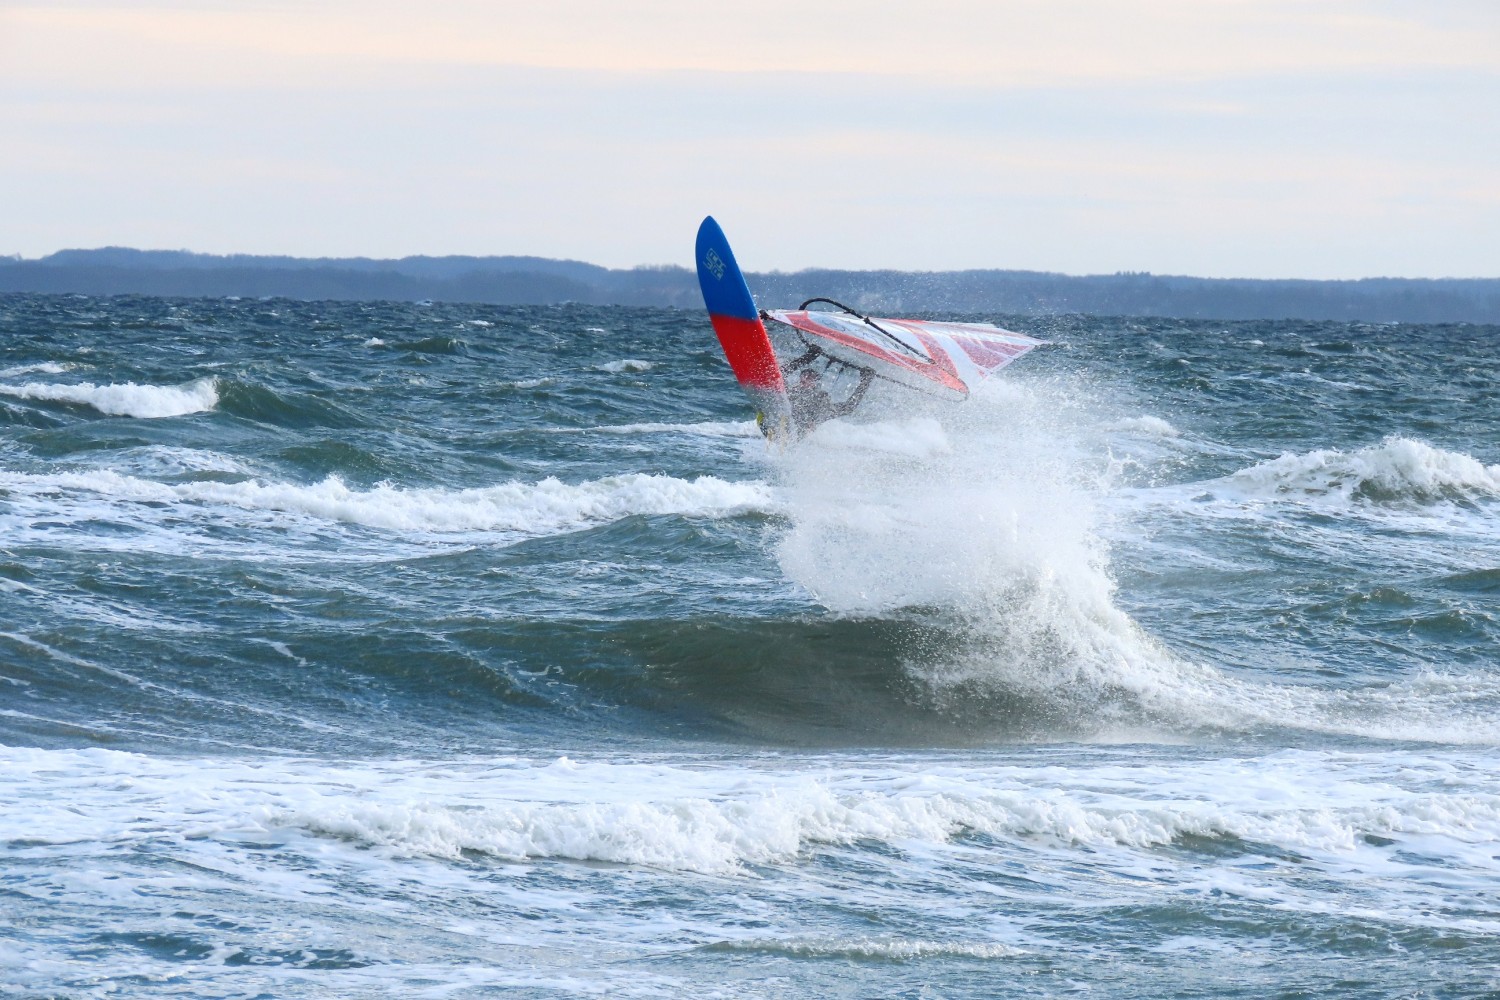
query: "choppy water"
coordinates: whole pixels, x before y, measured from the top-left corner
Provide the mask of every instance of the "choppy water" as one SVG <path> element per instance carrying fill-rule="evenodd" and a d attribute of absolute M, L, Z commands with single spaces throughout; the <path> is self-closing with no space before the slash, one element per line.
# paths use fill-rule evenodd
<path fill-rule="evenodd" d="M 890 411 L 878 424 L 832 424 L 789 454 L 766 452 L 701 314 L 650 310 L 10 297 L 0 297 L 0 988 L 6 996 L 1058 996 L 1472 995 L 1500 990 L 1500 374 L 1494 328 L 1065 319 L 1014 325 L 1052 340 L 963 406 Z"/>

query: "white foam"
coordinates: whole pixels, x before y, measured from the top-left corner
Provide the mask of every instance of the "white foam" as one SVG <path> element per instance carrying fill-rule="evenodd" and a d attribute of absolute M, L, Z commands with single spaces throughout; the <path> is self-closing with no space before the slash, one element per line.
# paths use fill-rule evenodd
<path fill-rule="evenodd" d="M 1500 836 L 1500 796 L 1494 792 L 1413 790 L 1386 779 L 1367 785 L 1381 769 L 1318 759 L 1303 767 L 1292 757 L 1271 766 L 1252 761 L 1214 761 L 1167 773 L 1155 767 L 928 769 L 924 774 L 841 769 L 818 776 L 789 772 L 696 775 L 661 766 L 585 765 L 525 782 L 542 800 L 487 797 L 463 801 L 450 791 L 429 792 L 413 801 L 410 788 L 367 786 L 357 799 L 343 791 L 308 797 L 289 809 L 264 814 L 265 824 L 287 825 L 403 853 L 455 858 L 470 850 L 514 860 L 561 858 L 704 872 L 734 872 L 747 866 L 795 864 L 812 852 L 867 843 L 940 848 L 974 835 L 1067 848 L 1147 850 L 1188 837 L 1230 837 L 1296 851 L 1335 854 L 1357 851 L 1367 836 L 1443 837 L 1453 843 L 1445 852 L 1487 871 L 1498 867 L 1482 853 L 1463 849 Z M 505 789 L 509 775 L 492 775 Z"/>
<path fill-rule="evenodd" d="M 805 448 L 844 449 L 885 453 L 890 455 L 929 458 L 949 454 L 953 447 L 941 424 L 935 419 L 928 417 L 916 417 L 911 419 L 864 422 L 832 420 L 818 426 L 799 446 Z"/>
<path fill-rule="evenodd" d="M 761 435 L 754 421 L 705 421 L 690 423 L 643 422 L 619 425 L 603 425 L 591 427 L 555 427 L 546 429 L 546 433 L 561 434 L 596 433 L 626 435 L 651 434 L 676 434 L 715 437 L 744 438 L 757 438 Z"/>
<path fill-rule="evenodd" d="M 230 455 L 214 451 L 163 445 L 151 445 L 108 454 L 108 458 L 118 469 L 145 476 L 175 476 L 208 473 L 239 476 L 251 476 L 254 471 L 250 465 Z"/>
<path fill-rule="evenodd" d="M 78 498 L 94 494 L 113 502 L 208 505 L 257 512 L 280 512 L 395 531 L 424 533 L 495 532 L 525 536 L 545 535 L 636 515 L 714 515 L 770 507 L 774 499 L 763 483 L 726 481 L 708 475 L 689 480 L 661 475 L 629 474 L 569 485 L 555 478 L 468 489 L 404 489 L 386 484 L 364 490 L 351 488 L 335 476 L 311 485 L 259 481 L 162 483 L 109 471 L 94 471 L 40 475 L 0 472 L 0 486 L 12 492 L 12 501 L 29 498 L 31 510 L 50 507 L 49 516 L 64 517 Z M 158 516 L 153 507 L 143 511 L 117 510 L 115 516 L 128 521 L 133 515 Z M 77 516 L 96 517 L 99 511 L 84 508 Z"/>
<path fill-rule="evenodd" d="M 1055 953 L 1054 922 L 1032 920 L 1039 907 L 1071 921 L 1148 906 L 1216 909 L 1219 903 L 1302 927 L 1381 926 L 1405 940 L 1490 940 L 1500 929 L 1487 896 L 1500 872 L 1500 779 L 1492 751 L 1250 752 L 1046 748 L 1043 752 L 649 755 L 627 759 L 460 758 L 437 761 L 153 757 L 116 751 L 0 748 L 0 837 L 30 875 L 13 883 L 11 904 L 21 922 L 51 914 L 91 936 L 121 927 L 197 945 L 190 957 L 101 938 L 88 974 L 210 993 L 228 981 L 257 992 L 436 995 L 485 986 L 525 993 L 629 993 L 607 987 L 624 963 L 691 972 L 688 983 L 649 982 L 648 995 L 681 996 L 745 953 L 851 962 L 994 962 Z M 23 935 L 0 944 L 0 984 L 30 995 L 80 980 L 73 941 Z M 318 948 L 349 954 L 357 967 L 317 967 Z M 271 956 L 264 980 L 246 957 Z"/>
<path fill-rule="evenodd" d="M 1147 633 L 1117 605 L 1107 540 L 1115 530 L 1107 518 L 1130 514 L 1118 505 L 1096 442 L 1108 439 L 1110 423 L 1072 405 L 1065 385 L 1011 384 L 991 400 L 972 399 L 941 426 L 952 449 L 883 454 L 831 446 L 789 449 L 778 465 L 788 526 L 775 549 L 783 571 L 829 611 L 845 618 L 910 618 L 931 628 L 934 636 L 908 655 L 907 671 L 939 710 L 971 714 L 991 703 L 1047 720 L 1049 732 L 1102 740 L 1173 739 L 1204 730 L 1261 731 L 1268 727 L 1321 733 L 1476 744 L 1500 741 L 1500 721 L 1475 708 L 1500 700 L 1500 685 L 1477 675 L 1351 688 L 1284 683 L 1272 672 L 1247 677 L 1178 655 Z M 1346 461 L 1395 489 L 1486 488 L 1500 470 L 1417 443 L 1393 440 Z M 1263 471 L 1268 481 L 1327 483 L 1326 462 L 1288 462 Z M 1187 497 L 1175 492 L 1169 510 L 1180 510 Z M 1138 523 L 1119 529 L 1133 537 L 1142 531 Z M 1243 502 L 1223 516 L 1240 516 Z"/>
<path fill-rule="evenodd" d="M 648 371 L 655 367 L 655 362 L 637 359 L 623 359 L 605 363 L 597 366 L 598 370 L 612 373 L 635 372 L 643 372 Z"/>
<path fill-rule="evenodd" d="M 1216 484 L 1231 488 L 1240 495 L 1258 497 L 1333 497 L 1347 500 L 1372 492 L 1390 497 L 1424 500 L 1447 494 L 1500 497 L 1500 465 L 1486 465 L 1469 455 L 1437 448 L 1415 439 L 1393 436 L 1375 445 L 1353 451 L 1321 450 L 1299 454 L 1288 454 L 1240 471 Z"/>
<path fill-rule="evenodd" d="M 1145 415 L 1136 417 L 1126 418 L 1115 421 L 1110 428 L 1114 430 L 1154 437 L 1167 438 L 1176 438 L 1181 436 L 1181 432 L 1169 422 L 1156 416 Z"/>
<path fill-rule="evenodd" d="M 903 424 L 909 437 L 892 436 L 886 427 L 819 428 L 819 434 L 874 434 L 918 445 L 889 448 L 885 454 L 856 448 L 792 448 L 781 463 L 789 528 L 776 549 L 783 570 L 829 610 L 844 617 L 883 617 L 911 608 L 944 626 L 952 641 L 948 649 L 925 651 L 922 662 L 910 665 L 915 675 L 944 699 L 966 688 L 1022 690 L 1071 698 L 1074 692 L 1124 688 L 1153 696 L 1182 687 L 1184 670 L 1114 605 L 1107 546 L 1098 530 L 1094 487 L 1102 466 L 1078 441 L 1084 432 L 1070 425 L 1064 387 L 1033 388 L 1007 383 L 943 417 L 921 416 Z"/>
<path fill-rule="evenodd" d="M 932 958 L 1002 959 L 1028 954 L 1027 950 L 999 942 L 958 941 L 862 936 L 846 937 L 824 936 L 805 936 L 786 939 L 754 938 L 727 944 L 716 949 L 724 951 L 766 951 L 810 958 L 847 958 L 895 961 L 911 961 Z"/>
<path fill-rule="evenodd" d="M 31 383 L 20 385 L 0 385 L 0 393 L 14 397 L 87 405 L 107 415 L 132 417 L 143 419 L 173 417 L 212 410 L 219 403 L 215 380 L 208 378 L 173 386 L 140 385 L 128 382 L 105 385 L 86 383 L 71 384 Z"/>
<path fill-rule="evenodd" d="M 67 366 L 54 362 L 44 362 L 17 366 L 0 370 L 0 378 L 11 378 L 31 374 L 63 374 L 68 370 Z"/>
<path fill-rule="evenodd" d="M 300 831 L 402 856 L 456 858 L 473 851 L 513 860 L 556 859 L 609 862 L 682 871 L 733 873 L 750 866 L 799 864 L 818 851 L 876 843 L 911 849 L 945 849 L 976 835 L 1070 851 L 1140 851 L 1192 837 L 1230 838 L 1328 858 L 1367 851 L 1370 836 L 1441 843 L 1443 857 L 1483 872 L 1500 871 L 1489 845 L 1500 839 L 1500 785 L 1481 757 L 1460 766 L 1463 758 L 1303 751 L 1160 762 L 1024 763 L 1017 759 L 871 761 L 805 759 L 759 765 L 646 762 L 496 760 L 335 764 L 308 760 L 176 761 L 105 750 L 58 751 L 0 747 L 0 841 L 127 843 L 170 836 L 284 836 Z"/>

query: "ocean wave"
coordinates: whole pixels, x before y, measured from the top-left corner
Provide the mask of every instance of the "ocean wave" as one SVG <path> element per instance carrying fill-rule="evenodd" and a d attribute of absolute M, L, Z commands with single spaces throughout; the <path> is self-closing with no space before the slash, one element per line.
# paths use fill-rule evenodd
<path fill-rule="evenodd" d="M 111 456 L 111 464 L 130 473 L 149 477 L 196 476 L 205 478 L 209 476 L 240 477 L 254 475 L 254 469 L 250 464 L 231 455 L 208 450 L 166 445 L 150 445 L 141 447 L 126 449 Z"/>
<path fill-rule="evenodd" d="M 759 482 L 732 482 L 705 475 L 689 480 L 662 475 L 630 474 L 571 484 L 553 478 L 458 490 L 431 488 L 405 489 L 384 484 L 367 490 L 352 489 L 335 476 L 310 485 L 258 481 L 163 483 L 107 471 L 36 475 L 0 472 L 0 487 L 11 492 L 11 500 L 28 497 L 43 504 L 55 494 L 96 494 L 115 501 L 228 506 L 253 511 L 277 511 L 401 532 L 497 532 L 528 536 L 552 534 L 635 515 L 713 514 L 772 507 L 769 488 Z M 91 517 L 94 513 L 84 508 L 78 516 Z"/>
<path fill-rule="evenodd" d="M 1379 444 L 1352 451 L 1321 450 L 1300 454 L 1288 454 L 1240 471 L 1219 482 L 1251 497 L 1334 497 L 1375 501 L 1500 497 L 1500 465 L 1487 465 L 1468 455 L 1438 448 L 1414 439 L 1392 435 Z"/>
<path fill-rule="evenodd" d="M 1181 432 L 1169 422 L 1161 418 L 1149 415 L 1120 419 L 1110 425 L 1108 429 L 1151 437 L 1166 438 L 1176 438 L 1181 436 Z"/>
<path fill-rule="evenodd" d="M 587 801 L 375 801 L 338 795 L 266 816 L 264 821 L 410 854 L 455 858 L 471 851 L 512 860 L 551 858 L 619 863 L 711 873 L 740 871 L 747 866 L 793 864 L 812 852 L 867 843 L 942 845 L 977 836 L 1068 848 L 1148 850 L 1192 839 L 1232 840 L 1316 853 L 1350 853 L 1371 837 L 1438 836 L 1476 843 L 1500 834 L 1500 795 L 1370 788 L 1330 766 L 1313 769 L 1318 796 L 1286 796 L 1281 776 L 1257 779 L 1253 767 L 1233 760 L 1206 766 L 1191 788 L 1146 768 L 1092 776 L 1055 774 L 1061 788 L 1019 769 L 999 774 L 846 774 L 831 778 L 738 773 L 735 781 L 704 796 L 701 782 L 669 768 L 570 764 L 544 770 L 565 772 L 552 795 L 583 794 Z M 1204 796 L 1213 782 L 1238 781 L 1241 794 Z M 566 780 L 569 767 L 580 771 L 581 782 Z"/>
<path fill-rule="evenodd" d="M 55 362 L 41 362 L 37 363 L 15 366 L 0 370 L 0 378 L 13 378 L 31 374 L 65 374 L 69 366 Z"/>
<path fill-rule="evenodd" d="M 393 855 L 458 859 L 472 853 L 516 861 L 556 859 L 730 875 L 760 867 L 804 864 L 814 854 L 879 846 L 938 848 L 1000 840 L 1074 855 L 1077 850 L 1139 852 L 1203 840 L 1325 857 L 1401 849 L 1401 841 L 1444 841 L 1443 854 L 1487 872 L 1495 866 L 1486 847 L 1500 837 L 1500 797 L 1486 770 L 1454 772 L 1448 764 L 1408 756 L 1404 770 L 1391 774 L 1388 755 L 1301 751 L 1191 761 L 1077 765 L 928 761 L 918 769 L 826 760 L 770 767 L 525 759 L 358 765 L 296 760 L 244 763 L 159 759 L 111 750 L 63 751 L 0 747 L 0 841 L 121 843 L 176 835 L 322 837 Z M 923 951 L 879 941 L 866 952 L 899 956 Z M 33 788 L 40 780 L 56 793 L 44 799 Z"/>
<path fill-rule="evenodd" d="M 346 395 L 332 394 L 328 395 L 272 388 L 261 383 L 226 379 L 219 383 L 220 410 L 233 416 L 286 428 L 301 429 L 316 427 L 359 427 L 368 424 L 367 415 L 348 404 Z"/>
<path fill-rule="evenodd" d="M 650 361 L 638 359 L 622 359 L 601 364 L 596 366 L 597 370 L 611 373 L 640 372 L 648 371 L 655 367 L 655 363 Z"/>
<path fill-rule="evenodd" d="M 140 385 L 132 382 L 98 385 L 91 383 L 63 384 L 29 382 L 22 385 L 0 385 L 0 393 L 18 398 L 85 405 L 107 415 L 144 419 L 174 417 L 212 410 L 218 404 L 219 396 L 215 379 L 205 378 L 175 386 Z"/>
<path fill-rule="evenodd" d="M 558 381 L 555 377 L 543 376 L 540 377 L 496 383 L 496 388 L 521 389 L 547 388 L 556 385 Z"/>
<path fill-rule="evenodd" d="M 433 336 L 414 340 L 393 342 L 388 345 L 394 349 L 423 354 L 454 355 L 466 355 L 469 351 L 467 342 L 458 337 L 440 336 Z"/>
<path fill-rule="evenodd" d="M 1056 387 L 1003 385 L 1000 391 L 970 400 L 961 420 L 911 419 L 900 424 L 905 436 L 888 433 L 892 425 L 825 425 L 805 446 L 791 449 L 780 463 L 788 525 L 775 550 L 783 571 L 835 615 L 849 620 L 914 616 L 944 633 L 907 657 L 911 676 L 934 704 L 967 715 L 975 704 L 1003 714 L 1066 716 L 1068 732 L 1095 731 L 1102 706 L 1121 692 L 1157 692 L 1181 687 L 1182 668 L 1115 604 L 1108 545 L 1098 530 L 1096 463 L 1080 445 L 1083 432 L 1066 424 L 1068 410 Z M 823 432 L 854 444 L 883 442 L 884 449 L 814 446 Z"/>
<path fill-rule="evenodd" d="M 715 437 L 756 438 L 760 433 L 754 421 L 704 421 L 691 423 L 648 422 L 586 427 L 554 427 L 545 429 L 547 433 L 559 434 L 601 433 L 625 435 L 666 433 Z"/>
<path fill-rule="evenodd" d="M 870 961 L 906 962 L 934 958 L 994 959 L 1015 957 L 1027 954 L 1025 949 L 997 942 L 955 941 L 863 936 L 841 937 L 829 935 L 782 939 L 762 938 L 720 942 L 705 947 L 703 951 L 732 953 L 757 952 L 801 958 L 837 958 Z"/>

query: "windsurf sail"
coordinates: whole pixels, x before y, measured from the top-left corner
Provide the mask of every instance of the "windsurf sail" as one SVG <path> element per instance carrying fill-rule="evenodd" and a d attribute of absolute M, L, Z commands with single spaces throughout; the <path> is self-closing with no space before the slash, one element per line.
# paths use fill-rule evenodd
<path fill-rule="evenodd" d="M 805 306 L 822 300 L 811 300 L 798 310 L 771 310 L 764 314 L 767 320 L 795 329 L 808 350 L 848 366 L 870 370 L 875 376 L 921 391 L 952 399 L 965 399 L 976 384 L 1044 342 L 991 324 L 866 317 L 840 306 L 844 311 L 810 311 Z"/>

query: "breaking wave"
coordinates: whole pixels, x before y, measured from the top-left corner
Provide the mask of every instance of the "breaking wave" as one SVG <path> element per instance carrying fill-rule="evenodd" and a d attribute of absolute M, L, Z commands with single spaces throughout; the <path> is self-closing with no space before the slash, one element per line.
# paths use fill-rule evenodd
<path fill-rule="evenodd" d="M 1149 415 L 1119 419 L 1111 426 L 1114 430 L 1151 437 L 1168 438 L 1176 438 L 1181 436 L 1181 431 L 1164 419 Z"/>
<path fill-rule="evenodd" d="M 1069 426 L 1050 391 L 1009 384 L 1002 391 L 969 401 L 964 422 L 942 424 L 925 415 L 908 422 L 904 439 L 885 426 L 878 437 L 854 425 L 828 440 L 884 440 L 882 449 L 818 447 L 795 449 L 782 464 L 789 527 L 776 549 L 783 571 L 838 618 L 914 617 L 946 638 L 910 655 L 906 666 L 935 702 L 966 713 L 987 702 L 995 711 L 1058 716 L 1058 730 L 1093 732 L 1120 722 L 1109 718 L 1111 701 L 1151 702 L 1198 679 L 1179 676 L 1198 672 L 1177 662 L 1116 606 L 1107 545 L 1098 529 L 1097 484 L 1101 467 L 1077 443 L 1086 428 Z"/>
<path fill-rule="evenodd" d="M 469 851 L 514 860 L 546 858 L 622 863 L 701 872 L 733 872 L 749 865 L 793 863 L 810 851 L 865 842 L 943 844 L 974 835 L 1098 849 L 1159 847 L 1190 838 L 1227 839 L 1322 853 L 1350 852 L 1368 837 L 1444 833 L 1479 838 L 1484 830 L 1500 834 L 1500 797 L 1390 789 L 1378 795 L 1330 767 L 1310 767 L 1321 779 L 1323 806 L 1312 810 L 1304 799 L 1207 801 L 1180 787 L 1156 798 L 1136 783 L 1150 776 L 1121 774 L 1117 792 L 1049 791 L 1019 775 L 995 778 L 995 788 L 978 776 L 926 778 L 914 775 L 855 775 L 831 782 L 807 777 L 741 774 L 735 789 L 700 789 L 700 794 L 672 795 L 683 778 L 664 768 L 643 776 L 627 766 L 589 768 L 589 787 L 606 778 L 622 786 L 620 796 L 589 801 L 504 801 L 491 804 L 423 801 L 370 801 L 335 795 L 266 816 L 266 821 L 406 853 L 456 858 Z M 1218 777 L 1270 792 L 1280 779 L 1255 782 L 1230 760 Z M 574 767 L 564 759 L 553 768 Z M 566 796 L 566 785 L 551 794 Z"/>
<path fill-rule="evenodd" d="M 732 953 L 760 952 L 803 958 L 822 958 L 903 962 L 937 958 L 1002 959 L 1028 954 L 1025 949 L 997 942 L 935 940 L 871 936 L 837 937 L 832 935 L 799 937 L 784 939 L 760 938 L 716 943 L 705 947 L 706 951 Z"/>
<path fill-rule="evenodd" d="M 65 365 L 55 362 L 42 362 L 16 366 L 0 370 L 0 378 L 13 378 L 30 374 L 63 374 L 69 369 Z"/>
<path fill-rule="evenodd" d="M 788 525 L 775 550 L 783 571 L 837 619 L 910 621 L 914 638 L 901 653 L 906 673 L 918 686 L 914 704 L 972 723 L 988 718 L 995 735 L 1043 731 L 1054 737 L 1127 740 L 1214 731 L 1286 730 L 1477 744 L 1500 740 L 1500 725 L 1473 708 L 1500 693 L 1498 684 L 1424 677 L 1351 689 L 1278 682 L 1274 674 L 1248 678 L 1176 652 L 1147 632 L 1118 605 L 1108 537 L 1121 534 L 1110 518 L 1130 516 L 1101 502 L 1109 493 L 1107 464 L 1087 444 L 1115 427 L 1058 419 L 1057 389 L 1010 384 L 996 411 L 970 402 L 969 421 L 941 427 L 947 450 L 929 446 L 939 439 L 917 419 L 907 440 L 883 427 L 884 451 L 828 447 L 797 447 L 780 464 Z M 1276 496 L 1290 489 L 1363 496 L 1500 495 L 1500 468 L 1409 440 L 1395 438 L 1363 451 L 1290 456 L 1229 478 Z M 870 432 L 855 426 L 845 436 Z"/>
<path fill-rule="evenodd" d="M 206 378 L 176 386 L 139 385 L 131 382 L 102 385 L 87 383 L 70 384 L 28 383 L 21 385 L 0 385 L 0 393 L 17 398 L 84 405 L 110 416 L 124 416 L 141 419 L 174 417 L 212 410 L 218 404 L 219 398 L 215 379 Z"/>
<path fill-rule="evenodd" d="M 96 495 L 110 501 L 226 506 L 251 511 L 277 511 L 401 532 L 497 532 L 528 536 L 551 534 L 636 515 L 709 514 L 769 509 L 773 503 L 769 488 L 760 483 L 727 481 L 706 475 L 690 480 L 661 475 L 627 474 L 570 485 L 555 478 L 468 489 L 404 489 L 384 484 L 367 490 L 353 489 L 335 476 L 310 485 L 256 481 L 163 483 L 107 471 L 39 475 L 0 472 L 0 488 L 10 491 L 13 502 L 24 496 L 61 514 L 59 501 Z M 76 516 L 91 517 L 96 513 L 84 507 Z"/>
<path fill-rule="evenodd" d="M 510 860 L 563 859 L 732 875 L 753 867 L 802 863 L 813 853 L 869 844 L 940 846 L 975 837 L 1027 842 L 1039 849 L 1146 850 L 1193 839 L 1226 841 L 1323 856 L 1347 855 L 1381 839 L 1444 837 L 1485 871 L 1495 864 L 1484 847 L 1500 835 L 1500 795 L 1444 786 L 1445 766 L 1410 760 L 1411 772 L 1392 782 L 1378 754 L 1284 751 L 1250 759 L 1217 758 L 1166 769 L 1145 760 L 1136 766 L 1062 766 L 930 761 L 919 771 L 875 764 L 826 770 L 815 761 L 785 766 L 698 768 L 662 764 L 517 759 L 333 765 L 311 759 L 241 764 L 205 760 L 186 770 L 180 762 L 109 750 L 51 751 L 0 747 L 0 803 L 12 804 L 30 776 L 42 771 L 64 796 L 28 815 L 7 808 L 0 816 L 0 839 L 45 843 L 88 841 L 119 844 L 194 831 L 198 837 L 317 835 L 398 856 L 459 858 L 472 853 Z M 910 950 L 898 942 L 870 945 L 895 957 Z"/>
<path fill-rule="evenodd" d="M 1375 445 L 1353 451 L 1321 450 L 1300 454 L 1288 454 L 1237 472 L 1222 482 L 1245 495 L 1256 497 L 1333 497 L 1347 500 L 1388 501 L 1423 501 L 1445 498 L 1484 498 L 1500 496 L 1500 465 L 1487 465 L 1466 454 L 1440 449 L 1414 439 L 1392 436 Z"/>
<path fill-rule="evenodd" d="M 545 429 L 548 434 L 572 434 L 593 433 L 627 435 L 664 433 L 714 437 L 759 438 L 760 433 L 754 421 L 703 421 L 692 423 L 647 422 L 587 427 L 554 427 Z"/>

